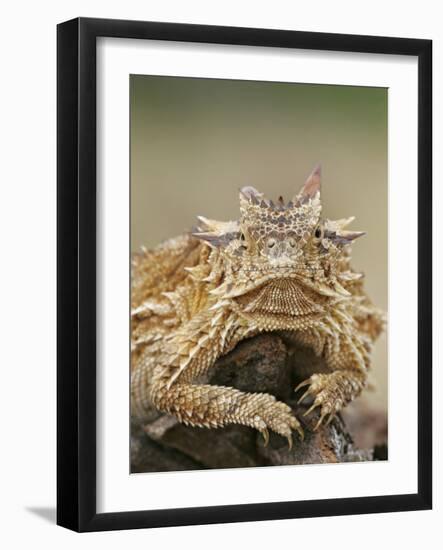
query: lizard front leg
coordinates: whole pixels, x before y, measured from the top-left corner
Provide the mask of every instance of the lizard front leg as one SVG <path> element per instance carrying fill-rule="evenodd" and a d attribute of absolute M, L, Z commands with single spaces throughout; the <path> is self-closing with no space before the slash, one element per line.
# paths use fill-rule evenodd
<path fill-rule="evenodd" d="M 174 415 L 182 422 L 195 426 L 217 427 L 229 424 L 239 424 L 255 428 L 262 433 L 266 442 L 269 429 L 287 438 L 292 443 L 291 431 L 294 429 L 303 435 L 299 422 L 293 415 L 289 406 L 276 400 L 273 395 L 257 393 L 245 393 L 233 388 L 200 384 L 195 384 L 194 380 L 207 372 L 219 356 L 229 352 L 238 342 L 254 333 L 253 329 L 249 326 L 242 324 L 234 312 L 220 310 L 214 315 L 212 311 L 203 312 L 192 319 L 168 345 L 162 357 L 161 362 L 153 374 L 149 398 L 156 408 Z M 139 391 L 139 382 L 134 388 Z"/>
<path fill-rule="evenodd" d="M 366 347 L 357 334 L 352 337 L 347 335 L 337 338 L 330 338 L 326 340 L 324 355 L 326 363 L 330 368 L 332 372 L 314 374 L 299 384 L 294 391 L 298 391 L 302 387 L 309 386 L 297 402 L 299 403 L 309 396 L 314 397 L 314 401 L 304 415 L 309 415 L 315 408 L 320 407 L 320 417 L 313 430 L 317 430 L 327 417 L 327 425 L 333 419 L 335 415 L 358 396 L 366 385 L 368 378 L 367 368 L 368 364 L 368 355 Z"/>
<path fill-rule="evenodd" d="M 216 428 L 231 424 L 238 424 L 254 428 L 261 432 L 266 444 L 269 438 L 269 429 L 286 438 L 291 449 L 292 445 L 292 430 L 297 430 L 303 439 L 303 431 L 297 419 L 293 416 L 291 408 L 287 405 L 276 400 L 274 396 L 262 393 L 245 393 L 230 387 L 206 385 L 198 385 L 175 383 L 169 389 L 163 384 L 154 386 L 151 396 L 153 402 L 157 409 L 167 412 L 175 416 L 183 423 L 191 426 Z"/>

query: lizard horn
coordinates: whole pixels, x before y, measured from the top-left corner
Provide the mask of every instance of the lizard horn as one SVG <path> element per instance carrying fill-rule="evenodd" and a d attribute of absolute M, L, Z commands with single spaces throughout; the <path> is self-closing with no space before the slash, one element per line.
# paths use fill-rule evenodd
<path fill-rule="evenodd" d="M 245 186 L 240 189 L 240 199 L 246 200 L 251 202 L 255 204 L 259 203 L 263 197 L 263 193 L 260 192 L 255 188 L 251 186 Z"/>
<path fill-rule="evenodd" d="M 320 192 L 321 182 L 321 166 L 319 163 L 315 168 L 309 176 L 298 194 L 293 197 L 293 202 L 297 204 L 302 204 L 308 200 L 313 198 Z"/>
<path fill-rule="evenodd" d="M 356 239 L 365 235 L 366 235 L 366 231 L 354 231 L 340 230 L 336 232 L 336 234 L 337 238 L 344 241 L 345 242 L 351 242 Z"/>

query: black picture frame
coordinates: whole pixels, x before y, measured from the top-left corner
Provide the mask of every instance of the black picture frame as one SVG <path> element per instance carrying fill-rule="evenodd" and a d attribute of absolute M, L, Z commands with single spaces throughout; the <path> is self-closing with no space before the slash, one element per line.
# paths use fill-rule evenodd
<path fill-rule="evenodd" d="M 278 519 L 430 509 L 432 505 L 432 210 L 432 44 L 430 40 L 366 36 L 168 23 L 79 18 L 57 25 L 57 58 L 57 179 L 58 183 L 57 218 L 58 241 L 57 338 L 57 524 L 78 531 L 91 531 Z M 96 227 L 96 41 L 97 37 L 108 37 L 256 46 L 351 52 L 410 55 L 418 58 L 418 400 L 418 489 L 416 494 L 253 504 L 110 513 L 96 513 Z"/>

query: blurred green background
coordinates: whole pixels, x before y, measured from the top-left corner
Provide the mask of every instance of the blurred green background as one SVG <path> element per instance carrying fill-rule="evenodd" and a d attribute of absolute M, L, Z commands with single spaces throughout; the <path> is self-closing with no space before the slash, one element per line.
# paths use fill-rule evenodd
<path fill-rule="evenodd" d="M 316 164 L 320 162 L 323 170 L 322 187 L 323 216 L 334 219 L 354 215 L 356 220 L 351 227 L 369 232 L 354 244 L 353 266 L 366 273 L 366 287 L 375 304 L 387 310 L 387 88 L 376 88 L 132 75 L 130 79 L 131 161 L 131 247 L 136 252 L 142 244 L 149 248 L 190 228 L 198 214 L 211 218 L 225 220 L 238 218 L 238 188 L 250 184 L 275 200 L 281 193 L 287 201 L 297 191 Z M 387 394 L 387 344 L 384 335 L 375 346 L 373 375 L 377 384 L 377 391 L 366 394 L 368 399 L 386 410 Z"/>

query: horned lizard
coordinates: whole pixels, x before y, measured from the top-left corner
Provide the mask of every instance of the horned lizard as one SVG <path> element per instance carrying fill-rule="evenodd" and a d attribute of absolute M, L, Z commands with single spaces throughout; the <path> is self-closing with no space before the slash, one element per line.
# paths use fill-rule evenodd
<path fill-rule="evenodd" d="M 355 218 L 332 220 L 321 218 L 320 184 L 321 174 L 318 166 L 308 178 L 299 193 L 286 204 L 281 196 L 274 204 L 252 186 L 240 189 L 240 220 L 221 222 L 198 216 L 198 225 L 193 231 L 162 243 L 154 249 L 134 255 L 132 279 L 131 402 L 132 414 L 142 420 L 151 406 L 175 416 L 182 423 L 193 426 L 215 428 L 235 423 L 258 429 L 267 441 L 271 430 L 287 438 L 291 448 L 293 429 L 303 438 L 303 429 L 288 405 L 265 393 L 245 393 L 233 388 L 201 383 L 201 379 L 219 357 L 229 352 L 242 340 L 263 332 L 289 330 L 296 344 L 310 348 L 325 361 L 329 372 L 313 374 L 296 388 L 308 386 L 300 401 L 309 396 L 314 400 L 307 414 L 319 407 L 320 415 L 315 429 L 332 418 L 358 395 L 367 384 L 371 349 L 384 324 L 384 314 L 371 303 L 363 288 L 363 275 L 350 267 L 350 244 L 365 233 L 345 229 Z"/>

